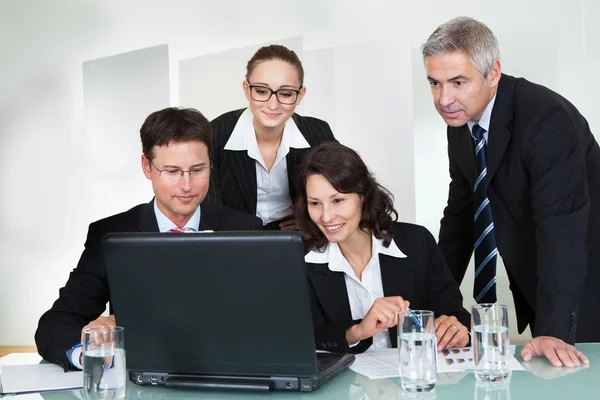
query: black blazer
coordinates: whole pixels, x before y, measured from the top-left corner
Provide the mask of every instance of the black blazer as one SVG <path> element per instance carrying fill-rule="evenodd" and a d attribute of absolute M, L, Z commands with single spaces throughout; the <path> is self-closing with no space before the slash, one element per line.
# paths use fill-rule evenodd
<path fill-rule="evenodd" d="M 490 121 L 487 164 L 488 193 L 494 222 L 497 247 L 507 270 L 516 308 L 519 333 L 531 322 L 534 336 L 545 335 L 557 337 L 570 343 L 600 340 L 600 218 L 600 149 L 589 128 L 588 123 L 572 104 L 562 97 L 546 88 L 523 79 L 502 74 Z M 473 221 L 474 211 L 473 189 L 475 180 L 475 160 L 473 143 L 466 125 L 458 128 L 448 127 L 448 148 L 451 180 L 448 201 L 441 224 L 439 245 L 457 282 L 462 282 L 474 245 Z"/>
<path fill-rule="evenodd" d="M 446 266 L 443 256 L 430 232 L 422 226 L 399 222 L 394 224 L 394 242 L 407 258 L 397 258 L 383 254 L 379 255 L 384 296 L 400 296 L 409 301 L 411 309 L 425 309 L 434 311 L 436 316 L 444 315 L 455 316 L 464 326 L 470 327 L 470 314 L 462 307 L 462 297 L 459 288 Z M 323 264 L 307 263 L 315 340 L 317 348 L 328 351 L 361 353 L 367 350 L 372 343 L 372 338 L 360 342 L 350 349 L 346 339 L 346 329 L 361 321 L 352 319 L 344 273 L 330 270 L 327 263 Z M 393 327 L 389 329 L 392 346 L 397 348 L 397 327 Z"/>
<path fill-rule="evenodd" d="M 127 232 L 159 232 L 152 202 L 139 205 L 125 212 L 95 222 L 90 224 L 84 250 L 77 266 L 71 273 L 68 282 L 59 292 L 59 296 L 50 310 L 43 314 L 39 321 L 35 337 L 38 352 L 45 360 L 59 365 L 66 369 L 70 368 L 70 363 L 66 356 L 66 351 L 81 340 L 81 331 L 83 327 L 100 316 L 105 310 L 110 298 L 108 284 L 102 250 L 102 238 L 106 233 Z M 262 225 L 260 219 L 223 206 L 202 204 L 199 230 L 262 230 Z"/>
<path fill-rule="evenodd" d="M 240 109 L 223 114 L 212 121 L 213 134 L 212 165 L 209 191 L 207 201 L 216 204 L 222 204 L 256 216 L 257 200 L 257 184 L 255 160 L 249 157 L 246 151 L 238 151 L 224 150 L 237 122 L 245 109 Z M 311 147 L 325 141 L 337 142 L 327 122 L 314 118 L 293 114 L 292 118 L 299 130 Z M 291 148 L 286 158 L 290 193 L 291 199 L 295 200 L 297 193 L 295 185 L 296 168 L 310 148 L 298 149 Z"/>

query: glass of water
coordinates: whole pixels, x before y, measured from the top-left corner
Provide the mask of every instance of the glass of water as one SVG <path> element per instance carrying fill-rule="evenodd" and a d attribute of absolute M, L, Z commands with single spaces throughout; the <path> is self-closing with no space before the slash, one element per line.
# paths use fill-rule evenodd
<path fill-rule="evenodd" d="M 398 338 L 400 373 L 402 388 L 408 392 L 427 392 L 431 391 L 435 388 L 437 367 L 436 369 L 436 358 L 437 354 L 436 349 L 435 320 L 433 311 L 421 310 L 407 310 L 398 314 Z"/>
<path fill-rule="evenodd" d="M 510 347 L 507 306 L 504 304 L 478 304 L 472 306 L 472 344 L 474 356 L 474 367 L 476 379 L 480 381 L 495 382 L 506 380 L 509 374 Z"/>
<path fill-rule="evenodd" d="M 124 343 L 124 327 L 112 326 L 91 327 L 84 331 L 83 354 L 83 375 L 84 379 L 83 388 L 86 399 L 93 400 L 108 400 L 124 398 L 126 385 L 126 367 Z"/>

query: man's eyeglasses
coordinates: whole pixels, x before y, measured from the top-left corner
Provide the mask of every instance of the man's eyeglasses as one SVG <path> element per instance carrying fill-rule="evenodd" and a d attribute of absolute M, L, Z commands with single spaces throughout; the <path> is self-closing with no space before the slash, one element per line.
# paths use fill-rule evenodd
<path fill-rule="evenodd" d="M 156 167 L 150 160 L 149 164 L 155 168 L 159 173 L 160 176 L 169 181 L 175 182 L 180 181 L 183 177 L 185 173 L 189 173 L 190 179 L 200 179 L 205 178 L 210 175 L 210 166 L 202 166 L 191 169 L 187 171 L 182 170 L 178 169 L 165 169 L 161 170 Z"/>
<path fill-rule="evenodd" d="M 281 88 L 275 91 L 274 91 L 268 87 L 259 85 L 253 85 L 247 82 L 250 90 L 250 95 L 253 100 L 261 102 L 266 102 L 270 99 L 272 95 L 275 95 L 277 99 L 281 104 L 288 105 L 292 105 L 296 103 L 299 94 L 302 89 L 298 90 L 287 88 Z"/>

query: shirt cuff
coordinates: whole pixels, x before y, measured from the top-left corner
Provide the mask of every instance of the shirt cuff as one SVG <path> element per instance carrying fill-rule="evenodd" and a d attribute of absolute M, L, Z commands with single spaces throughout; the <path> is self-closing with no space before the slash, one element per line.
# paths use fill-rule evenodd
<path fill-rule="evenodd" d="M 80 344 L 78 344 L 66 352 L 67 357 L 69 360 L 72 366 L 80 370 L 84 369 L 83 368 L 81 362 L 80 364 L 80 359 L 82 351 L 82 348 Z"/>

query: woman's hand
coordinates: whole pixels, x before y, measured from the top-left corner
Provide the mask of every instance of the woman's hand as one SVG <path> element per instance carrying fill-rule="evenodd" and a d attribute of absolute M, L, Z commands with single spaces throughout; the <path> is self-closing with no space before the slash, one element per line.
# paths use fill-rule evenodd
<path fill-rule="evenodd" d="M 442 315 L 435 320 L 437 345 L 437 351 L 440 351 L 445 348 L 464 347 L 469 343 L 469 330 L 463 325 L 453 316 Z"/>
<path fill-rule="evenodd" d="M 355 324 L 346 331 L 346 338 L 349 345 L 353 345 L 359 341 L 372 337 L 386 329 L 398 324 L 398 312 L 406 310 L 410 303 L 399 296 L 393 296 L 391 297 L 377 298 L 368 312 L 359 324 Z"/>

